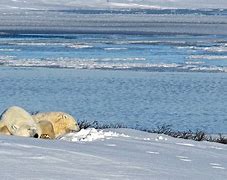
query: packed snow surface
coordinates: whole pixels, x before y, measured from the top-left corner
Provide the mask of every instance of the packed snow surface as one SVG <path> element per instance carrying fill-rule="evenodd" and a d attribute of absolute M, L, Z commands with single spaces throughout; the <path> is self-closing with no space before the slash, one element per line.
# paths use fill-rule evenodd
<path fill-rule="evenodd" d="M 0 136 L 1 177 L 3 179 L 87 179 L 125 179 L 139 179 L 147 180 L 158 179 L 192 179 L 196 180 L 207 179 L 224 180 L 227 176 L 227 146 L 221 144 L 205 142 L 198 142 L 187 140 L 172 138 L 164 135 L 152 134 L 134 130 L 126 129 L 96 130 L 97 129 L 82 129 L 80 132 L 66 135 L 59 140 L 46 140 L 8 136 Z"/>

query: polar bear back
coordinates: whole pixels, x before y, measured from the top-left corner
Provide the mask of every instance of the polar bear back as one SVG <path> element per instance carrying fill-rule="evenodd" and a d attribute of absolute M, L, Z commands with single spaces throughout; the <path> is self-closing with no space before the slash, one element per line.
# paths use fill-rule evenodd
<path fill-rule="evenodd" d="M 6 126 L 11 134 L 16 135 L 23 135 L 22 133 L 23 129 L 20 128 L 30 128 L 35 130 L 33 131 L 37 131 L 37 127 L 36 123 L 28 112 L 21 108 L 16 106 L 12 106 L 2 113 L 0 122 L 0 126 L 2 127 Z M 23 136 L 30 136 L 27 134 Z"/>

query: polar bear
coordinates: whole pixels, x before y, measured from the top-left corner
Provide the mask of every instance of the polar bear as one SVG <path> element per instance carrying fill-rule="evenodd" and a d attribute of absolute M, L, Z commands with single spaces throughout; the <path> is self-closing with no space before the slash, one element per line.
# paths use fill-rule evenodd
<path fill-rule="evenodd" d="M 53 125 L 50 121 L 42 120 L 44 121 L 40 121 L 36 124 L 40 127 L 41 131 L 41 133 L 40 138 L 45 139 L 54 139 L 55 137 L 55 135 Z"/>
<path fill-rule="evenodd" d="M 41 122 L 42 121 L 48 121 L 52 123 L 55 136 L 55 138 L 58 138 L 70 132 L 75 131 L 73 132 L 78 132 L 80 129 L 76 120 L 70 115 L 66 113 L 62 112 L 47 112 L 45 113 L 39 113 L 32 116 L 35 121 L 37 124 Z"/>
<path fill-rule="evenodd" d="M 7 134 L 19 136 L 32 137 L 38 138 L 41 134 L 41 131 L 39 127 L 33 119 L 31 115 L 23 109 L 17 106 L 12 106 L 3 112 L 0 118 L 0 132 L 3 134 Z"/>

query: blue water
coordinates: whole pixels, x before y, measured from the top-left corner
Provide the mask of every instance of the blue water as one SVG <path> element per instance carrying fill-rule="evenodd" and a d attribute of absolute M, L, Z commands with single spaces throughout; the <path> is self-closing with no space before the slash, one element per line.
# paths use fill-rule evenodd
<path fill-rule="evenodd" d="M 22 68 L 0 67 L 0 92 L 1 96 L 0 101 L 0 108 L 2 112 L 7 107 L 13 105 L 18 105 L 23 107 L 31 112 L 40 111 L 65 111 L 71 113 L 80 120 L 92 121 L 96 120 L 103 123 L 121 123 L 130 127 L 153 128 L 164 123 L 173 125 L 173 128 L 180 130 L 190 129 L 194 130 L 199 129 L 214 133 L 222 132 L 226 132 L 227 122 L 226 114 L 227 90 L 227 75 L 224 73 L 200 73 L 158 72 L 113 71 L 91 70 L 63 69 L 29 68 Z"/>
<path fill-rule="evenodd" d="M 8 107 L 14 105 L 22 106 L 30 112 L 43 111 L 66 111 L 80 120 L 95 121 L 102 123 L 119 123 L 131 127 L 151 129 L 163 124 L 168 124 L 177 130 L 204 130 L 210 133 L 227 133 L 227 36 L 223 35 L 173 34 L 160 34 L 140 35 L 110 34 L 10 34 L 0 34 L 0 112 L 4 111 Z M 201 11 L 197 10 L 199 15 L 213 16 L 219 13 L 223 16 L 227 14 L 225 10 Z M 163 10 L 158 14 L 195 14 L 194 10 L 188 11 L 173 11 Z M 137 12 L 141 14 L 156 14 L 156 11 L 143 11 Z M 109 14 L 110 12 L 97 11 L 96 14 Z M 131 14 L 119 10 L 118 14 Z M 84 10 L 81 14 L 91 13 Z M 70 11 L 66 13 L 77 13 L 77 11 Z"/>

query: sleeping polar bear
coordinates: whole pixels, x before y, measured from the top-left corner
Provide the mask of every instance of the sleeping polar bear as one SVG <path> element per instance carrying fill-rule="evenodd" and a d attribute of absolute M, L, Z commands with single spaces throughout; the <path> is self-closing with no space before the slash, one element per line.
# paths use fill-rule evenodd
<path fill-rule="evenodd" d="M 0 134 L 11 135 L 40 138 L 47 139 L 54 139 L 63 136 L 63 135 L 73 131 L 75 132 L 79 131 L 79 127 L 76 120 L 70 115 L 63 112 L 59 112 L 39 113 L 37 114 L 32 116 L 22 108 L 15 106 L 8 108 L 7 110 L 3 112 L 0 118 Z"/>
<path fill-rule="evenodd" d="M 70 115 L 66 113 L 62 112 L 48 112 L 44 113 L 39 113 L 32 116 L 34 120 L 37 124 L 42 124 L 41 129 L 46 128 L 45 133 L 49 136 L 53 136 L 53 133 L 51 129 L 50 124 L 47 126 L 49 126 L 47 129 L 45 125 L 42 125 L 44 123 L 48 123 L 44 121 L 46 121 L 50 122 L 52 124 L 54 133 L 54 138 L 58 138 L 70 132 L 75 131 L 73 132 L 78 132 L 80 129 L 76 120 Z M 46 132 L 50 131 L 49 132 L 49 133 Z"/>
<path fill-rule="evenodd" d="M 33 137 L 37 138 L 40 137 L 41 133 L 41 130 L 37 124 L 33 119 L 31 115 L 23 109 L 14 105 L 3 112 L 0 118 L 0 133 L 10 135 L 22 136 L 29 137 Z"/>

